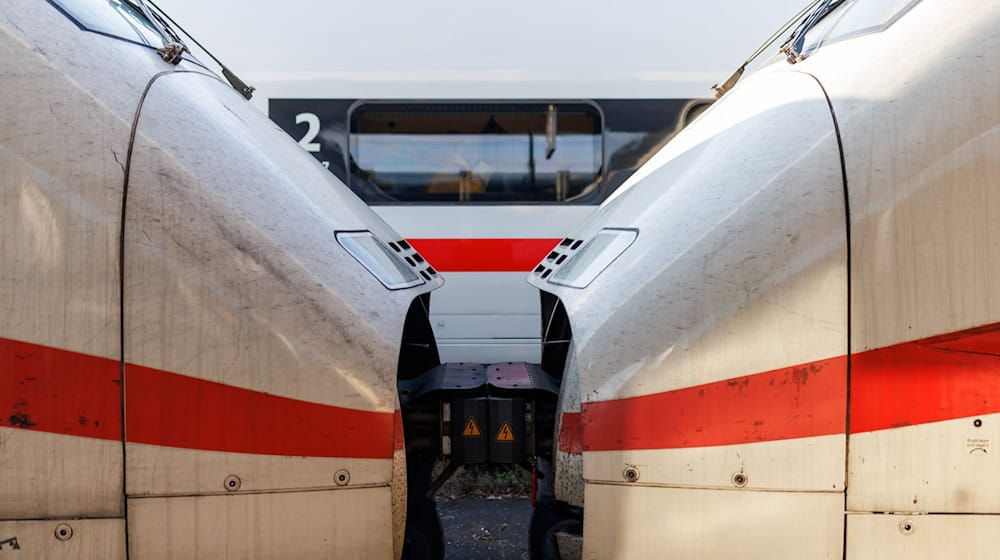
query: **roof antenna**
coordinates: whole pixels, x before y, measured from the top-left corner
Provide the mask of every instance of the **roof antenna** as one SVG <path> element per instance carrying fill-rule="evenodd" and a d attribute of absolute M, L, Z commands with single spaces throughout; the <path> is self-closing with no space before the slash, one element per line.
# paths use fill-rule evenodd
<path fill-rule="evenodd" d="M 151 0 L 137 0 L 144 5 L 146 1 L 155 8 L 157 12 L 161 15 L 210 57 L 215 62 L 221 67 L 221 72 L 229 84 L 246 99 L 250 100 L 255 90 L 253 86 L 248 85 L 231 71 L 217 58 L 174 20 L 168 15 Z"/>

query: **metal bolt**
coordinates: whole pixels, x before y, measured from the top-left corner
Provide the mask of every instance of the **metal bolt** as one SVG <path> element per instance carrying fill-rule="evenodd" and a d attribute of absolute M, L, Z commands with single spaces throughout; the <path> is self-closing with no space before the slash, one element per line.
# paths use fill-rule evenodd
<path fill-rule="evenodd" d="M 748 483 L 748 476 L 742 472 L 738 472 L 733 474 L 731 479 L 733 485 L 740 488 L 745 487 Z"/>
<path fill-rule="evenodd" d="M 634 483 L 638 481 L 640 476 L 639 470 L 634 466 L 627 466 L 623 472 L 623 477 L 626 482 Z"/>
<path fill-rule="evenodd" d="M 241 479 L 235 475 L 231 475 L 226 477 L 224 481 L 224 486 L 225 490 L 231 492 L 235 492 L 239 490 L 241 486 Z"/>
<path fill-rule="evenodd" d="M 341 469 L 336 472 L 334 476 L 334 480 L 336 485 L 341 486 L 346 486 L 350 481 L 350 474 L 347 470 Z"/>
<path fill-rule="evenodd" d="M 54 533 L 55 538 L 60 541 L 67 541 L 71 539 L 73 535 L 73 528 L 66 524 L 60 524 L 55 528 Z"/>
<path fill-rule="evenodd" d="M 915 531 L 915 525 L 913 521 L 909 519 L 904 519 L 899 525 L 899 529 L 902 534 L 907 536 L 912 535 Z"/>

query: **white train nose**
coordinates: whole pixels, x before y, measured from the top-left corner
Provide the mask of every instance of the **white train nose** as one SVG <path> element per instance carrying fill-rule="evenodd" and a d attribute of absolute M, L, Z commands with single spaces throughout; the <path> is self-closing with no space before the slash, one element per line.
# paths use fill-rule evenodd
<path fill-rule="evenodd" d="M 399 557 L 405 521 L 405 463 L 396 389 L 404 326 L 409 309 L 443 281 L 427 267 L 409 264 L 419 254 L 394 252 L 387 243 L 402 239 L 330 174 L 216 77 L 188 59 L 168 66 L 146 42 L 146 16 L 130 7 L 98 3 L 89 12 L 78 5 L 8 1 L 0 21 L 5 97 L 0 106 L 0 182 L 0 226 L 2 230 L 0 299 L 7 302 L 0 326 L 0 555 L 10 552 L 32 558 L 184 558 Z M 341 231 L 365 232 L 385 252 L 367 268 L 336 240 Z M 382 283 L 375 272 L 393 272 L 407 281 Z"/>

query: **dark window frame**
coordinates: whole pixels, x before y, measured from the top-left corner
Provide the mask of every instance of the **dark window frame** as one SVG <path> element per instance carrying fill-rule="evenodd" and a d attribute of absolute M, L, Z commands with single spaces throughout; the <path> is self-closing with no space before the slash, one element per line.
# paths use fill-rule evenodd
<path fill-rule="evenodd" d="M 346 118 L 346 139 L 343 154 L 348 186 L 352 191 L 357 192 L 361 186 L 353 183 L 351 141 L 355 111 L 366 106 L 423 105 L 470 105 L 474 106 L 503 105 L 515 106 L 520 105 L 585 105 L 597 114 L 600 143 L 600 170 L 585 191 L 569 200 L 521 200 L 517 201 L 505 200 L 450 200 L 446 201 L 436 200 L 417 201 L 381 200 L 365 199 L 366 204 L 373 206 L 549 206 L 571 205 L 576 206 L 599 205 L 608 195 L 603 192 L 607 178 L 608 156 L 606 152 L 606 119 L 603 109 L 596 101 L 588 99 L 543 99 L 539 98 L 499 99 L 467 99 L 463 98 L 447 99 L 422 99 L 401 98 L 397 99 L 358 99 L 348 108 Z"/>

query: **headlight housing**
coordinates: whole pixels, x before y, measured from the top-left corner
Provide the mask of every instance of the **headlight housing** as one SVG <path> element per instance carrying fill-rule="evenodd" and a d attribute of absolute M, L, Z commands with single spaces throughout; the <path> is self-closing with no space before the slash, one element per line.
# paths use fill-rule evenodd
<path fill-rule="evenodd" d="M 599 274 L 606 269 L 633 244 L 638 235 L 638 229 L 620 228 L 604 228 L 581 247 L 580 242 L 569 239 L 557 246 L 535 270 L 535 274 L 553 284 L 572 288 L 583 289 L 593 282 Z"/>
<path fill-rule="evenodd" d="M 369 231 L 344 231 L 336 233 L 336 238 L 342 247 L 347 251 L 388 289 L 393 290 L 404 289 L 426 283 L 409 264 L 405 262 L 400 256 Z"/>

